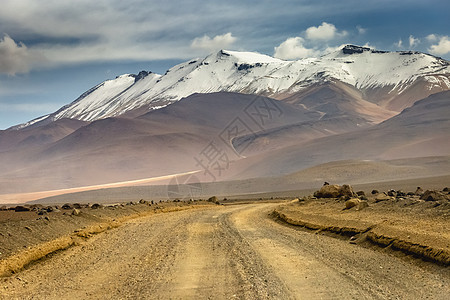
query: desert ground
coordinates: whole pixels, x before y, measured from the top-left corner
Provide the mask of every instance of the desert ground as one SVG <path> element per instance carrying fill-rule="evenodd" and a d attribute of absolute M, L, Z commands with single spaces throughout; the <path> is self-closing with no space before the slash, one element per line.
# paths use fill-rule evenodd
<path fill-rule="evenodd" d="M 423 181 L 423 191 L 380 190 L 376 193 L 359 191 L 353 186 L 356 205 L 347 208 L 346 198 L 320 198 L 310 194 L 296 198 L 287 196 L 276 199 L 268 194 L 255 199 L 233 198 L 212 198 L 207 201 L 139 201 L 109 204 L 40 204 L 16 206 L 0 212 L 0 299 L 7 299 L 129 299 L 210 299 L 445 299 L 450 293 L 450 237 L 448 233 L 450 206 L 446 189 L 440 188 L 430 199 L 426 191 L 428 185 Z"/>

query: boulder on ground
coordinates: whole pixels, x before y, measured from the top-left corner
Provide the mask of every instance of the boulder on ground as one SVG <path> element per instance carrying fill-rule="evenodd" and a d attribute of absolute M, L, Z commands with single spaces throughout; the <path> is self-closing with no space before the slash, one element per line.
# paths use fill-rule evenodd
<path fill-rule="evenodd" d="M 389 190 L 387 193 L 387 195 L 392 197 L 396 197 L 397 194 L 395 190 Z"/>
<path fill-rule="evenodd" d="M 415 192 L 416 195 L 422 195 L 424 192 L 422 188 L 421 187 L 417 187 L 416 191 Z"/>
<path fill-rule="evenodd" d="M 340 186 L 338 185 L 323 185 L 320 190 L 315 192 L 314 195 L 315 197 L 320 198 L 336 198 L 340 196 L 340 191 L 339 193 Z"/>
<path fill-rule="evenodd" d="M 62 209 L 69 210 L 67 209 L 72 209 L 73 208 L 71 204 L 67 203 L 63 205 L 62 208 Z"/>
<path fill-rule="evenodd" d="M 352 187 L 349 185 L 345 184 L 341 187 L 340 192 L 341 190 L 341 196 L 349 197 L 350 198 L 354 196 L 356 194 L 353 191 Z"/>
<path fill-rule="evenodd" d="M 407 195 L 404 191 L 400 190 L 399 190 L 397 191 L 396 192 L 396 197 L 405 197 Z"/>
<path fill-rule="evenodd" d="M 442 193 L 435 190 L 426 190 L 420 198 L 421 199 L 427 201 L 432 201 L 447 200 L 447 197 L 443 194 Z"/>
<path fill-rule="evenodd" d="M 360 204 L 361 200 L 357 198 L 352 198 L 348 200 L 345 203 L 345 209 L 349 209 L 353 207 L 358 206 Z"/>
<path fill-rule="evenodd" d="M 375 198 L 375 202 L 387 201 L 392 199 L 392 197 L 383 193 L 378 194 Z"/>
<path fill-rule="evenodd" d="M 15 212 L 19 212 L 30 211 L 30 208 L 23 206 L 16 206 L 14 209 Z"/>
<path fill-rule="evenodd" d="M 95 203 L 91 205 L 91 209 L 98 209 L 103 207 L 101 204 Z"/>
<path fill-rule="evenodd" d="M 75 208 L 76 209 L 73 209 L 71 214 L 75 216 L 76 216 L 80 215 L 81 211 L 80 213 L 80 210 L 79 210 Z"/>
<path fill-rule="evenodd" d="M 322 186 L 320 190 L 319 190 L 314 193 L 314 197 L 319 198 L 335 198 L 344 197 L 348 199 L 354 196 L 355 195 L 351 186 L 346 184 L 342 186 L 336 185 L 326 185 Z"/>
<path fill-rule="evenodd" d="M 209 198 L 208 201 L 209 202 L 214 202 L 214 203 L 218 201 L 218 198 L 215 196 L 213 196 Z"/>
<path fill-rule="evenodd" d="M 357 208 L 355 209 L 359 211 L 365 209 L 363 208 L 367 208 L 369 206 L 368 201 L 364 201 L 362 199 L 359 203 Z"/>

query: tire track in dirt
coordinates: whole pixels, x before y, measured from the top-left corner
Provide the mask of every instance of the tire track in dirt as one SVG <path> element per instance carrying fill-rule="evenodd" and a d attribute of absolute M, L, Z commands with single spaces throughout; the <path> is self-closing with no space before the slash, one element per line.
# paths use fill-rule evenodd
<path fill-rule="evenodd" d="M 436 266 L 422 267 L 410 264 L 398 258 L 350 244 L 345 241 L 292 229 L 275 222 L 268 215 L 277 204 L 267 203 L 215 207 L 154 215 L 133 220 L 120 227 L 95 236 L 82 245 L 56 254 L 31 266 L 22 272 L 0 281 L 0 299 L 208 299 L 368 299 L 422 298 L 443 299 L 450 294 L 450 275 L 447 269 Z"/>

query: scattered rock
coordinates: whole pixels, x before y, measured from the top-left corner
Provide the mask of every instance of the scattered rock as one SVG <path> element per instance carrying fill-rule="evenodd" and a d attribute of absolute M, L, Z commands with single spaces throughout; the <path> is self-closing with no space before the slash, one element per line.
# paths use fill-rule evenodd
<path fill-rule="evenodd" d="M 405 197 L 406 195 L 407 194 L 403 191 L 401 190 L 397 190 L 399 191 L 396 191 L 396 197 Z"/>
<path fill-rule="evenodd" d="M 71 214 L 75 216 L 81 215 L 79 214 L 82 212 L 79 212 L 81 211 L 75 208 L 73 209 Z"/>
<path fill-rule="evenodd" d="M 40 204 L 32 204 L 34 205 L 30 205 L 29 207 L 31 211 L 38 211 L 42 208 L 44 207 Z"/>
<path fill-rule="evenodd" d="M 0 211 L 6 211 L 7 209 L 7 207 L 6 206 L 2 206 L 1 208 L 0 206 Z"/>
<path fill-rule="evenodd" d="M 379 191 L 375 189 L 373 190 L 372 190 L 371 194 L 375 195 L 376 194 L 380 193 L 379 192 Z"/>
<path fill-rule="evenodd" d="M 345 209 L 349 209 L 353 207 L 358 206 L 360 203 L 362 201 L 357 198 L 353 198 L 348 200 L 345 203 Z"/>
<path fill-rule="evenodd" d="M 383 193 L 379 194 L 378 194 L 375 199 L 376 204 L 378 202 L 391 200 L 392 199 L 391 196 L 387 195 Z"/>
<path fill-rule="evenodd" d="M 14 209 L 15 212 L 21 212 L 30 211 L 30 208 L 23 206 L 16 206 Z"/>
<path fill-rule="evenodd" d="M 345 184 L 341 187 L 340 192 L 341 190 L 341 195 L 344 196 L 348 197 L 350 198 L 354 196 L 356 194 L 353 191 L 352 187 L 349 185 Z"/>
<path fill-rule="evenodd" d="M 38 214 L 39 215 L 44 215 L 48 213 L 46 209 L 43 209 L 39 211 Z"/>
<path fill-rule="evenodd" d="M 91 205 L 91 209 L 98 209 L 103 207 L 101 204 L 95 203 Z"/>
<path fill-rule="evenodd" d="M 424 192 L 422 188 L 421 187 L 417 187 L 417 188 L 415 192 L 416 195 L 420 195 L 421 196 Z"/>
<path fill-rule="evenodd" d="M 365 209 L 363 208 L 367 208 L 369 206 L 368 201 L 360 201 L 357 208 L 355 209 L 359 211 Z"/>
<path fill-rule="evenodd" d="M 438 191 L 434 190 L 428 190 L 423 193 L 423 195 L 419 198 L 426 201 L 432 201 L 447 200 L 447 197 L 443 194 Z"/>
<path fill-rule="evenodd" d="M 214 203 L 218 202 L 218 198 L 215 196 L 213 196 L 209 198 L 208 201 L 209 202 L 214 202 Z"/>
<path fill-rule="evenodd" d="M 71 206 L 73 205 L 71 205 L 68 203 L 67 203 L 63 205 L 62 208 L 62 209 L 66 210 L 74 208 Z"/>
<path fill-rule="evenodd" d="M 82 207 L 83 206 L 79 203 L 74 203 L 72 204 L 73 208 L 77 209 L 81 209 Z"/>
<path fill-rule="evenodd" d="M 366 196 L 364 191 L 360 191 L 356 192 L 357 195 L 360 196 Z"/>

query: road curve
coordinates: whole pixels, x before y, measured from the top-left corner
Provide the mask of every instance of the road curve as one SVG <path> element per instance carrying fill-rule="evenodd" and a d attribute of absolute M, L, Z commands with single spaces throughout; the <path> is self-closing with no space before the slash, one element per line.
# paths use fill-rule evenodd
<path fill-rule="evenodd" d="M 450 294 L 450 273 L 448 269 L 428 264 L 420 265 L 412 264 L 393 256 L 354 245 L 342 240 L 292 229 L 272 220 L 268 215 L 277 204 L 265 203 L 226 206 L 153 215 L 131 221 L 123 226 L 93 237 L 84 244 L 56 254 L 18 274 L 0 281 L 0 299 L 235 299 L 446 299 Z"/>

